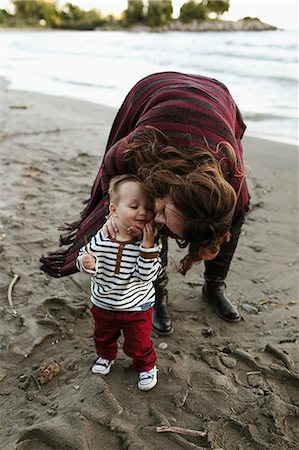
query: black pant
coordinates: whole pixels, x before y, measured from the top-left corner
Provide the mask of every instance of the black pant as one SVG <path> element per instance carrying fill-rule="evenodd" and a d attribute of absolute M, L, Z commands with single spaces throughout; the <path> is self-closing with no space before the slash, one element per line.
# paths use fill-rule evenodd
<path fill-rule="evenodd" d="M 205 271 L 204 275 L 205 279 L 209 280 L 218 281 L 222 281 L 226 278 L 233 256 L 235 252 L 241 231 L 245 218 L 245 216 L 248 211 L 248 206 L 246 206 L 236 217 L 233 222 L 230 230 L 231 236 L 230 241 L 225 243 L 221 245 L 220 251 L 214 259 L 209 261 L 205 261 Z"/>
<path fill-rule="evenodd" d="M 218 254 L 213 260 L 205 261 L 205 271 L 204 275 L 207 280 L 221 281 L 225 279 L 227 275 L 234 253 L 236 249 L 242 226 L 244 222 L 246 213 L 248 212 L 248 206 L 245 206 L 236 217 L 233 222 L 231 228 L 231 237 L 230 241 L 223 244 L 222 245 Z M 160 255 L 162 263 L 162 271 L 155 284 L 155 287 L 157 296 L 157 300 L 161 297 L 167 295 L 166 286 L 168 281 L 168 277 L 166 271 L 167 262 L 168 242 L 167 236 L 162 236 L 160 241 L 162 244 L 162 249 Z"/>

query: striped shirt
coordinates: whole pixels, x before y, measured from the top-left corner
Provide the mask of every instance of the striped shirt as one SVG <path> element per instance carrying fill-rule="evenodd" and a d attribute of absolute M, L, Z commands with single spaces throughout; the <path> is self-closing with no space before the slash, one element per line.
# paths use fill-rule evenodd
<path fill-rule="evenodd" d="M 106 238 L 100 230 L 91 240 L 87 247 L 82 248 L 77 259 L 77 266 L 79 270 L 89 272 L 93 274 L 91 281 L 91 302 L 98 307 L 106 310 L 117 311 L 142 311 L 147 310 L 154 305 L 155 299 L 155 291 L 153 282 L 157 279 L 161 266 L 159 255 L 159 247 L 145 248 L 141 246 L 141 241 L 132 241 L 122 242 Z M 88 251 L 94 255 L 96 262 L 96 269 L 92 271 L 84 268 L 82 264 L 82 258 Z"/>

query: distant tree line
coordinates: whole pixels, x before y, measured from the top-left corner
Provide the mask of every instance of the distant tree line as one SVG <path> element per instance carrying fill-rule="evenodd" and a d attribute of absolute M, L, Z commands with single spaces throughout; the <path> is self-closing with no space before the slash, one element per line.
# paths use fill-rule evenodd
<path fill-rule="evenodd" d="M 70 29 L 93 30 L 97 28 L 129 28 L 138 25 L 142 25 L 150 27 L 160 27 L 166 25 L 175 20 L 172 17 L 173 9 L 171 0 L 127 0 L 127 7 L 122 13 L 120 18 L 117 18 L 112 15 L 104 16 L 99 9 L 92 9 L 88 11 L 83 10 L 78 6 L 68 2 L 62 6 L 58 6 L 57 0 L 10 0 L 13 7 L 13 13 L 5 9 L 0 9 L 0 25 L 11 27 L 42 27 L 66 29 Z M 194 21 L 199 22 L 205 21 L 213 16 L 217 19 L 225 12 L 229 10 L 230 3 L 229 0 L 202 0 L 200 1 L 192 0 L 184 3 L 181 8 L 178 20 L 184 23 L 189 23 Z"/>

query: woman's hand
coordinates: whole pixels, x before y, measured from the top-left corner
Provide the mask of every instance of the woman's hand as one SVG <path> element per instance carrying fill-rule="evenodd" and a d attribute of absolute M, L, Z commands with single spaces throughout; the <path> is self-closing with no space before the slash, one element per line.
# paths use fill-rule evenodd
<path fill-rule="evenodd" d="M 93 255 L 89 253 L 87 254 L 85 254 L 82 258 L 82 262 L 83 268 L 90 270 L 94 270 L 96 266 L 95 259 Z"/>
<path fill-rule="evenodd" d="M 143 229 L 143 241 L 142 246 L 145 248 L 152 248 L 154 245 L 154 240 L 156 233 L 157 235 L 157 230 L 153 229 L 153 228 L 150 223 L 146 223 Z"/>
<path fill-rule="evenodd" d="M 117 226 L 116 223 L 115 219 L 112 215 L 106 217 L 106 221 L 102 228 L 103 233 L 106 238 L 116 239 L 116 233 L 119 231 Z"/>

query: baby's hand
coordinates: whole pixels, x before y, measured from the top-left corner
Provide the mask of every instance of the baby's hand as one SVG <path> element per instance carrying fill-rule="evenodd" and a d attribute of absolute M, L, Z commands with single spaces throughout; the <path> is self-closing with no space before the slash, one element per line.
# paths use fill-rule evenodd
<path fill-rule="evenodd" d="M 150 248 L 154 246 L 155 231 L 150 223 L 146 223 L 143 229 L 143 244 L 142 244 L 144 248 Z"/>
<path fill-rule="evenodd" d="M 129 227 L 127 231 L 128 231 L 129 235 L 140 238 L 143 236 L 143 226 L 142 224 L 138 225 L 137 224 Z"/>
<path fill-rule="evenodd" d="M 91 270 L 94 270 L 96 266 L 95 259 L 92 254 L 88 254 L 90 253 L 86 254 L 82 257 L 82 262 L 83 268 Z"/>

